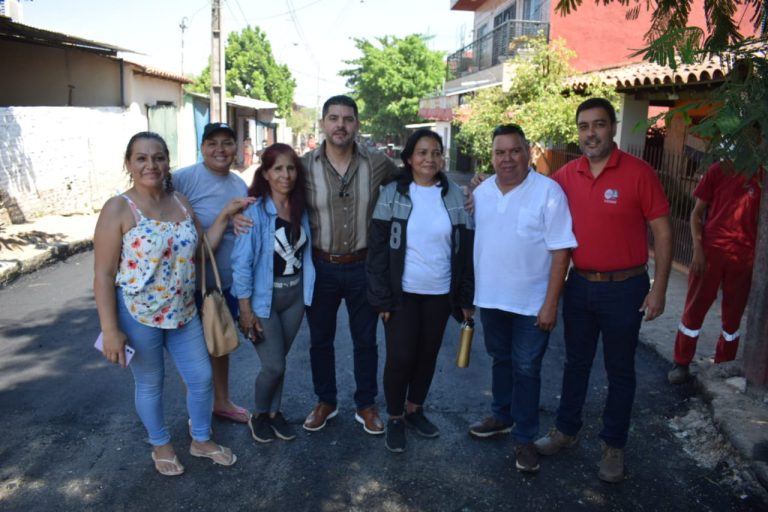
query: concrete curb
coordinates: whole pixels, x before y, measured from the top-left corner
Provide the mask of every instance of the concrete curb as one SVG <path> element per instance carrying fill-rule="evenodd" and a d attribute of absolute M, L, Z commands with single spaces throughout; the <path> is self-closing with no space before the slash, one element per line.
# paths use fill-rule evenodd
<path fill-rule="evenodd" d="M 758 481 L 768 493 L 768 441 L 765 434 L 768 423 L 768 407 L 759 407 L 759 399 L 739 390 L 726 382 L 725 371 L 739 377 L 740 371 L 735 365 L 730 368 L 717 368 L 713 366 L 701 369 L 698 375 L 694 375 L 694 383 L 708 405 L 715 425 L 732 446 L 748 462 Z M 754 405 L 758 401 L 758 408 Z"/>
<path fill-rule="evenodd" d="M 19 277 L 26 274 L 31 273 L 54 263 L 64 260 L 72 255 L 92 249 L 93 245 L 92 239 L 85 239 L 69 242 L 64 242 L 53 245 L 47 248 L 42 252 L 30 257 L 18 260 L 15 265 L 4 269 L 0 269 L 0 289 L 10 284 Z"/>
<path fill-rule="evenodd" d="M 768 437 L 766 437 L 766 425 L 768 425 L 768 403 L 759 397 L 753 396 L 728 383 L 728 379 L 742 376 L 740 360 L 716 365 L 712 363 L 693 363 L 691 379 L 696 389 L 707 405 L 714 425 L 725 439 L 749 466 L 757 481 L 768 494 Z M 640 342 L 656 351 L 662 357 L 669 360 L 669 353 L 651 339 L 645 339 L 641 331 Z"/>

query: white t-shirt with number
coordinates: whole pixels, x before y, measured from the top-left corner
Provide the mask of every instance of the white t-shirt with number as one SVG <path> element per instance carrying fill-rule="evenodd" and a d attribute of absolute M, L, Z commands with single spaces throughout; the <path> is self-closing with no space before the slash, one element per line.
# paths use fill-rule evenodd
<path fill-rule="evenodd" d="M 405 262 L 402 280 L 402 287 L 405 292 L 428 295 L 446 294 L 450 291 L 451 275 L 451 223 L 441 195 L 442 189 L 436 185 L 425 187 L 412 182 L 409 187 L 412 209 L 407 224 Z"/>

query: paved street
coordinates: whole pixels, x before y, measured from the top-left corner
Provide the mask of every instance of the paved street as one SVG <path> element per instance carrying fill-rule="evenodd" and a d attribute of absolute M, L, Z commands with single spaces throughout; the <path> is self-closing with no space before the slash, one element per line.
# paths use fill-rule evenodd
<path fill-rule="evenodd" d="M 430 441 L 409 435 L 407 453 L 398 456 L 385 451 L 382 438 L 369 437 L 353 420 L 351 345 L 344 315 L 340 315 L 337 360 L 341 413 L 325 430 L 310 434 L 298 427 L 314 403 L 309 371 L 307 326 L 303 327 L 290 355 L 283 412 L 297 426 L 300 436 L 293 442 L 254 443 L 246 426 L 214 420 L 215 440 L 233 448 L 239 459 L 233 468 L 220 468 L 190 456 L 181 383 L 170 361 L 167 365 L 165 401 L 167 420 L 186 474 L 174 479 L 163 478 L 154 471 L 143 428 L 133 409 L 131 372 L 107 365 L 92 346 L 99 329 L 92 293 L 92 253 L 85 253 L 21 278 L 0 292 L 0 407 L 5 428 L 0 445 L 0 510 L 255 510 L 306 511 L 379 510 L 389 511 L 586 510 L 623 511 L 710 511 L 765 510 L 765 503 L 722 482 L 723 468 L 704 469 L 688 456 L 668 425 L 670 418 L 685 415 L 692 386 L 672 387 L 664 383 L 667 363 L 643 345 L 639 350 L 637 399 L 627 456 L 629 478 L 620 485 L 605 484 L 596 479 L 596 463 L 599 458 L 599 418 L 606 387 L 600 360 L 596 362 L 580 447 L 544 461 L 540 474 L 526 477 L 515 471 L 510 438 L 476 441 L 466 434 L 469 423 L 489 413 L 489 364 L 478 329 L 470 368 L 462 371 L 454 366 L 458 326 L 450 321 L 426 412 L 441 429 L 441 437 Z M 558 328 L 552 336 L 543 371 L 542 432 L 552 425 L 559 392 L 563 353 L 562 331 Z M 250 407 L 258 358 L 251 346 L 242 346 L 233 357 L 231 386 L 234 400 Z M 383 364 L 383 335 L 380 331 L 380 360 Z"/>

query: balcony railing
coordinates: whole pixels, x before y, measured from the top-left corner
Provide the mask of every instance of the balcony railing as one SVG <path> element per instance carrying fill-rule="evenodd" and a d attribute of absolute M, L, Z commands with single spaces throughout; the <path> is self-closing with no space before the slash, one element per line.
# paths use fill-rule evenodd
<path fill-rule="evenodd" d="M 537 21 L 519 20 L 509 20 L 492 31 L 463 48 L 452 54 L 447 59 L 447 80 L 452 80 L 498 65 L 516 54 L 522 48 L 520 37 L 541 35 L 549 39 L 549 23 Z"/>

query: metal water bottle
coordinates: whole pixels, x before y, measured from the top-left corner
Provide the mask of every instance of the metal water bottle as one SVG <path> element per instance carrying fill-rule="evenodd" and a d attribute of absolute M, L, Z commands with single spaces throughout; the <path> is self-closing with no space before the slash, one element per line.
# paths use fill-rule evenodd
<path fill-rule="evenodd" d="M 470 318 L 461 323 L 460 334 L 459 347 L 456 360 L 457 367 L 462 368 L 467 368 L 469 365 L 471 348 L 474 331 L 474 320 Z"/>

